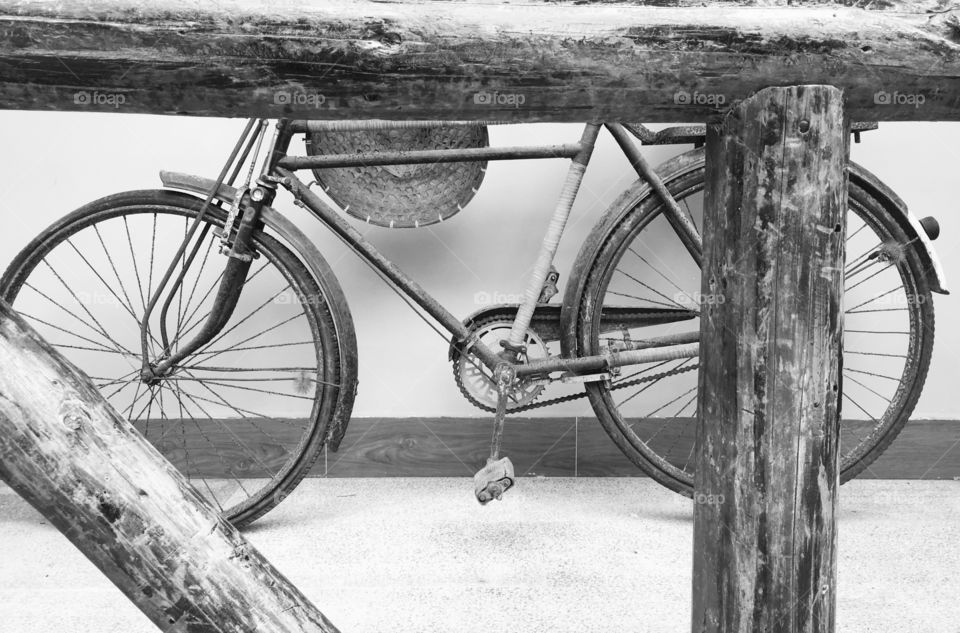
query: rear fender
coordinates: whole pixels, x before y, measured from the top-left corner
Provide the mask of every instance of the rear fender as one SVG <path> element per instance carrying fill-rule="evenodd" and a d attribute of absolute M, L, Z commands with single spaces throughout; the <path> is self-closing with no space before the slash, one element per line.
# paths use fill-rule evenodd
<path fill-rule="evenodd" d="M 576 343 L 577 313 L 581 302 L 590 266 L 596 253 L 634 206 L 652 193 L 649 185 L 638 179 L 610 205 L 609 209 L 594 227 L 581 247 L 565 286 L 561 312 L 561 337 L 562 353 L 564 357 L 577 356 Z M 927 273 L 927 279 L 932 291 L 943 294 L 948 294 L 943 268 L 929 238 L 915 215 L 911 213 L 904 202 L 887 186 L 874 175 L 858 164 L 851 162 L 849 166 L 850 181 L 871 194 L 880 201 L 905 232 L 909 241 L 918 245 L 918 251 Z M 705 152 L 702 147 L 675 157 L 658 166 L 657 170 L 667 187 L 676 179 L 702 167 L 704 163 Z"/>

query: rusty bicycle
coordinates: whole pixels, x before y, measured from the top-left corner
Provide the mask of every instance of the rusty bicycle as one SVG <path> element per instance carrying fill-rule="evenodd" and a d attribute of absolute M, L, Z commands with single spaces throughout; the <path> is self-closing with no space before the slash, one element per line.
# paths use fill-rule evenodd
<path fill-rule="evenodd" d="M 515 482 L 511 464 L 499 452 L 505 416 L 585 396 L 611 439 L 644 472 L 675 492 L 693 493 L 692 455 L 697 423 L 698 311 L 703 302 L 724 299 L 701 292 L 700 268 L 704 194 L 704 126 L 673 127 L 654 132 L 640 124 L 586 123 L 578 142 L 550 146 L 489 147 L 485 122 L 433 121 L 416 122 L 249 119 L 217 178 L 162 172 L 163 189 L 124 192 L 89 203 L 52 225 L 22 250 L 0 280 L 0 296 L 24 315 L 66 357 L 90 375 L 103 394 L 236 525 L 248 524 L 278 504 L 305 476 L 325 445 L 336 451 L 346 431 L 356 394 L 358 361 L 354 328 L 345 295 L 322 253 L 290 219 L 270 205 L 283 190 L 365 261 L 448 341 L 454 378 L 466 399 L 495 416 L 490 458 L 477 474 L 475 492 L 481 503 L 498 497 Z M 850 163 L 846 266 L 841 481 L 850 480 L 869 466 L 897 436 L 917 402 L 930 362 L 934 329 L 932 293 L 947 291 L 931 242 L 939 231 L 934 218 L 917 219 L 891 190 L 861 166 Z M 369 242 L 355 226 L 357 221 L 410 229 L 453 218 L 479 186 L 486 160 L 565 159 L 571 164 L 519 303 L 489 306 L 464 318 L 457 318 Z M 597 138 L 606 128 L 638 175 L 595 225 L 568 274 L 561 275 L 552 262 Z M 651 169 L 636 143 L 695 145 L 694 149 Z M 582 384 L 583 391 L 549 399 L 543 394 L 555 384 Z M 409 194 L 402 183 L 435 181 L 446 185 Z M 297 134 L 308 142 L 305 157 L 287 153 Z M 315 173 L 309 184 L 297 177 L 299 170 Z M 854 124 L 856 136 L 876 125 Z M 456 182 L 442 181 L 456 165 Z M 392 179 L 401 184 L 380 190 Z"/>

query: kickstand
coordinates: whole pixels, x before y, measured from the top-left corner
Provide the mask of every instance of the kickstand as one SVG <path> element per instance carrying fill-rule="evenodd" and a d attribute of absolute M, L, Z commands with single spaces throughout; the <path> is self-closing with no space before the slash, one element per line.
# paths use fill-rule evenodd
<path fill-rule="evenodd" d="M 494 499 L 500 500 L 502 495 L 515 484 L 515 477 L 513 464 L 508 457 L 499 457 L 505 423 L 506 412 L 510 389 L 515 378 L 515 369 L 510 365 L 505 363 L 496 369 L 498 397 L 490 455 L 485 466 L 479 471 L 474 476 L 476 498 L 483 506 Z"/>

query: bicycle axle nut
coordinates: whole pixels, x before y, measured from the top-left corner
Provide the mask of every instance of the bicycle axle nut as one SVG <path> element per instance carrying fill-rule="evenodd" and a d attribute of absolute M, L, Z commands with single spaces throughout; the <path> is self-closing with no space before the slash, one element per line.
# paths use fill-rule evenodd
<path fill-rule="evenodd" d="M 480 504 L 484 505 L 495 499 L 499 500 L 505 492 L 515 485 L 515 477 L 513 464 L 507 456 L 490 462 L 474 475 L 475 489 L 475 495 Z"/>

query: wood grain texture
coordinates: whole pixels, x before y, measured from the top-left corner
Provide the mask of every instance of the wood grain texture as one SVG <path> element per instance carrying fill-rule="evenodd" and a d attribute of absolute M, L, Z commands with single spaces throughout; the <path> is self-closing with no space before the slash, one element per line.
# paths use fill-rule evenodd
<path fill-rule="evenodd" d="M 226 0 L 200 3 L 190 0 L 110 0 L 98 1 L 4 0 L 0 2 L 0 108 L 319 118 L 473 119 L 578 121 L 595 120 L 698 121 L 768 85 L 828 83 L 845 89 L 850 115 L 866 120 L 957 120 L 960 115 L 960 14 L 955 0 L 885 0 L 877 2 L 758 0 L 660 0 L 624 2 L 527 2 L 472 0 L 459 2 L 343 0 L 306 3 L 295 0 Z"/>
<path fill-rule="evenodd" d="M 692 630 L 696 633 L 747 631 L 833 633 L 836 598 L 836 496 L 838 477 L 843 275 L 849 124 L 844 115 L 842 91 L 827 85 L 766 88 L 737 106 L 718 124 L 708 125 L 704 234 L 705 251 L 702 293 L 724 299 L 706 302 L 701 314 L 700 419 L 695 480 Z"/>
<path fill-rule="evenodd" d="M 350 430 L 338 452 L 328 451 L 319 458 L 308 477 L 469 477 L 486 459 L 491 430 L 491 418 L 464 418 L 358 418 L 350 421 Z M 170 419 L 136 423 L 136 427 L 179 469 L 191 477 L 224 478 L 262 478 L 279 469 L 287 455 L 279 445 L 289 446 L 299 438 L 295 425 L 265 419 L 255 421 L 222 420 L 223 424 Z M 556 477 L 641 477 L 646 476 L 623 455 L 594 418 L 508 418 L 503 446 L 521 475 Z M 862 479 L 960 479 L 960 420 L 912 420 L 885 453 L 857 478 Z M 672 453 L 685 456 L 693 450 L 694 418 L 677 419 L 659 431 L 657 449 L 670 447 Z M 872 426 L 870 421 L 844 420 L 841 426 L 841 452 L 844 448 L 844 437 L 862 438 Z M 651 423 L 652 428 L 661 429 L 662 421 Z M 225 437 L 226 424 L 230 424 L 232 433 Z"/>
<path fill-rule="evenodd" d="M 136 605 L 160 630 L 185 633 L 336 632 L 327 619 L 231 526 L 220 519 L 216 510 L 196 493 L 179 472 L 106 403 L 91 382 L 44 341 L 5 303 L 0 302 L 0 461 L 0 477 L 50 521 Z"/>

